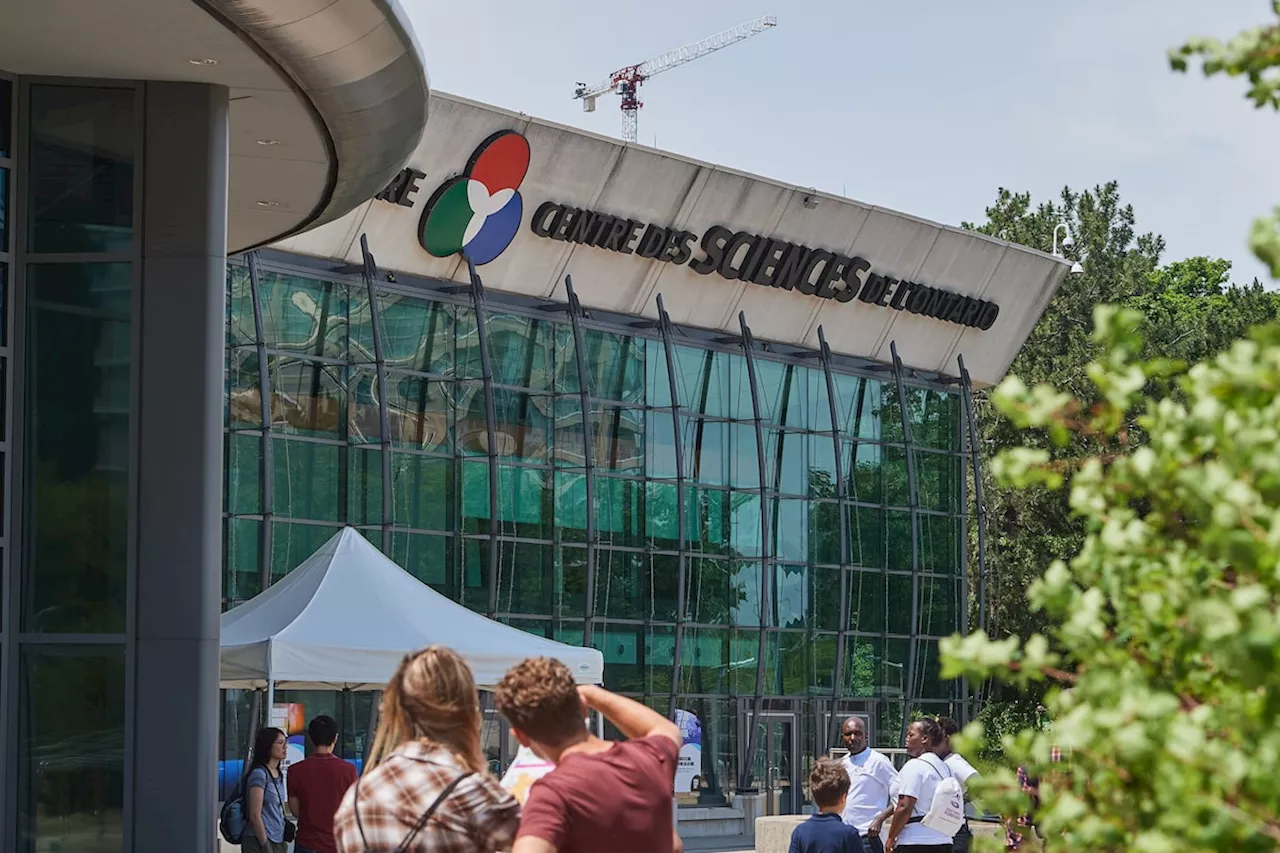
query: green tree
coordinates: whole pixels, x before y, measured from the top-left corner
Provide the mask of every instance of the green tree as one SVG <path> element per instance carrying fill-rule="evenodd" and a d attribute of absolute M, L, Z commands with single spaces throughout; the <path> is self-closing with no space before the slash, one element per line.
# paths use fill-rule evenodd
<path fill-rule="evenodd" d="M 1277 20 L 1242 32 L 1226 43 L 1214 38 L 1196 38 L 1171 51 L 1170 59 L 1173 69 L 1183 72 L 1188 70 L 1188 59 L 1199 58 L 1204 76 L 1223 74 L 1233 77 L 1244 76 L 1250 84 L 1245 96 L 1259 109 L 1270 107 L 1280 111 L 1280 0 L 1271 0 L 1271 9 Z M 1273 277 L 1280 278 L 1280 205 L 1271 216 L 1260 218 L 1254 224 L 1250 237 L 1251 249 L 1269 268 Z"/>
<path fill-rule="evenodd" d="M 1029 728 L 1004 739 L 1005 755 L 1043 777 L 1038 821 L 1051 849 L 1164 853 L 1200 851 L 1274 851 L 1280 843 L 1280 580 L 1280 325 L 1270 325 L 1192 369 L 1169 360 L 1143 358 L 1142 313 L 1104 305 L 1094 312 L 1098 356 L 1088 367 L 1089 393 L 1083 396 L 1009 377 L 992 396 L 993 404 L 1029 436 L 1049 435 L 1056 450 L 1085 449 L 1068 467 L 1035 442 L 1003 452 L 992 466 L 1005 486 L 1064 493 L 1084 528 L 1083 545 L 1069 561 L 1055 560 L 1031 586 L 1027 598 L 1052 627 L 1027 639 L 952 638 L 943 643 L 944 677 L 996 678 L 1013 686 L 1050 685 L 1043 699 L 1053 723 L 1048 732 Z M 1008 769 L 995 769 L 975 789 L 983 804 L 1007 814 L 1024 812 L 1029 805 Z M 1049 760 L 1054 745 L 1065 752 L 1061 764 Z M 1138 425 L 1143 442 L 1135 447 L 1130 423 Z"/>

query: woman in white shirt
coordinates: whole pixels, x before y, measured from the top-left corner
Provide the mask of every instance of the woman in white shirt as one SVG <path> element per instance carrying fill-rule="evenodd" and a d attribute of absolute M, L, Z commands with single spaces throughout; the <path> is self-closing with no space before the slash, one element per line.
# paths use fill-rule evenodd
<path fill-rule="evenodd" d="M 952 853 L 953 838 L 923 825 L 919 821 L 929 810 L 937 785 L 953 772 L 937 754 L 945 742 L 945 734 L 935 719 L 919 719 L 909 726 L 904 746 L 911 758 L 900 771 L 897 783 L 897 804 L 894 811 L 885 850 L 889 853 Z"/>
<path fill-rule="evenodd" d="M 944 744 L 937 754 L 943 759 L 965 791 L 965 808 L 966 818 L 974 816 L 974 810 L 968 798 L 967 789 L 968 781 L 974 776 L 978 775 L 978 771 L 960 754 L 952 750 L 951 737 L 959 731 L 959 725 L 950 717 L 940 717 L 938 721 L 945 736 Z M 972 836 L 966 822 L 956 835 L 953 844 L 953 853 L 968 853 L 971 844 Z"/>

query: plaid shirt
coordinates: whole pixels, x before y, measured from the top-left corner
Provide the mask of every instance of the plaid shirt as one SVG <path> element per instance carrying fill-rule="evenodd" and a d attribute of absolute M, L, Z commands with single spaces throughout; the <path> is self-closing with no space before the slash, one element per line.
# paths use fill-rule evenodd
<path fill-rule="evenodd" d="M 359 819 L 364 831 L 363 839 L 356 819 L 355 804 L 356 785 L 347 792 L 334 817 L 334 836 L 339 853 L 389 853 L 396 850 L 444 788 L 465 770 L 448 750 L 429 747 L 418 741 L 402 744 L 359 782 Z M 475 774 L 461 782 L 441 804 L 408 850 L 420 853 L 486 853 L 510 849 L 519 825 L 520 806 L 488 773 Z"/>

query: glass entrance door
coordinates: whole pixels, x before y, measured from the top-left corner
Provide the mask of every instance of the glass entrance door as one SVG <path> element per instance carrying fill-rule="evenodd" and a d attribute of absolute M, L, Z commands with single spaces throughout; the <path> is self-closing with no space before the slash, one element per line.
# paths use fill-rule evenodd
<path fill-rule="evenodd" d="M 752 786 L 765 795 L 767 815 L 795 814 L 799 812 L 804 796 L 797 772 L 799 766 L 798 753 L 799 742 L 797 717 L 794 713 L 778 712 L 765 712 L 757 718 L 750 714 L 746 716 L 742 742 L 745 749 L 753 724 L 755 728 L 756 750 L 752 766 Z"/>

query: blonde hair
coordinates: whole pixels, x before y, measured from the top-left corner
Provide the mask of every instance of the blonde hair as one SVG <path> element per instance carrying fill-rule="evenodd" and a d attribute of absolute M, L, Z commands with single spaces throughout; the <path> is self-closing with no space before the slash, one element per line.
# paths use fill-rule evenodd
<path fill-rule="evenodd" d="M 411 740 L 419 740 L 447 749 L 472 773 L 487 771 L 487 763 L 481 746 L 480 735 L 482 716 L 477 689 L 469 667 L 457 653 L 445 646 L 433 645 L 405 657 L 383 692 L 379 710 L 379 722 L 364 770 L 366 774 L 400 745 Z"/>

